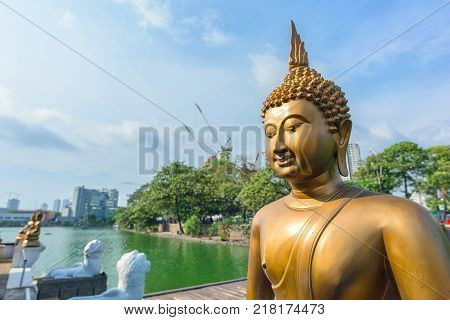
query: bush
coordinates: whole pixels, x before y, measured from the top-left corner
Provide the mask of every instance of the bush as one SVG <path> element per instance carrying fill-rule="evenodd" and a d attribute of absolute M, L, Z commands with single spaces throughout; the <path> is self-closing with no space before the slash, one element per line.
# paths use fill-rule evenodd
<path fill-rule="evenodd" d="M 225 219 L 221 222 L 218 223 L 218 234 L 221 240 L 224 241 L 228 241 L 230 238 L 231 228 L 233 223 L 232 222 L 228 217 L 227 219 Z"/>
<path fill-rule="evenodd" d="M 219 227 L 220 222 L 216 221 L 215 220 L 208 228 L 208 234 L 210 237 L 218 235 Z"/>
<path fill-rule="evenodd" d="M 202 227 L 202 221 L 196 216 L 190 216 L 186 221 L 184 225 L 184 230 L 186 234 L 193 236 L 199 236 L 201 235 Z"/>
<path fill-rule="evenodd" d="M 248 222 L 241 224 L 240 227 L 239 227 L 241 231 L 243 236 L 248 239 L 250 238 L 251 230 L 251 222 Z"/>
<path fill-rule="evenodd" d="M 61 224 L 61 226 L 65 226 L 65 227 L 69 226 L 73 226 L 73 222 L 71 221 L 62 221 Z"/>

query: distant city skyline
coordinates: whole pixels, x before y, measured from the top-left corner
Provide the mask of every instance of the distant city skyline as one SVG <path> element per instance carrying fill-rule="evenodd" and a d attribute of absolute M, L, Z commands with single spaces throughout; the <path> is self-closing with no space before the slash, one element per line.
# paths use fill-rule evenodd
<path fill-rule="evenodd" d="M 36 200 L 34 206 L 28 207 L 21 207 L 21 200 L 17 198 L 8 198 L 4 204 L 0 203 L 0 208 L 5 209 L 17 211 L 17 210 L 22 211 L 36 210 L 40 209 L 46 211 L 50 209 L 50 207 L 48 203 L 52 203 L 51 211 L 57 212 L 61 212 L 64 208 L 68 207 L 72 208 L 72 195 L 69 200 L 68 196 L 62 200 L 57 198 L 52 201 L 43 201 Z M 97 189 L 102 192 L 106 192 L 109 196 L 107 205 L 111 207 L 118 206 L 119 202 L 119 191 L 115 189 L 111 188 L 102 187 Z M 51 198 L 50 196 L 46 198 Z"/>

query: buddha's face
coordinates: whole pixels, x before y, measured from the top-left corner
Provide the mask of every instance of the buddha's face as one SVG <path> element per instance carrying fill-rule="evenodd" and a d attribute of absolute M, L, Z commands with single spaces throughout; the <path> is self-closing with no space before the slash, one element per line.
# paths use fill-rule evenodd
<path fill-rule="evenodd" d="M 282 106 L 269 109 L 265 115 L 264 124 L 264 128 L 267 141 L 267 157 L 276 175 L 290 182 L 306 181 L 315 178 L 336 165 L 336 137 L 330 131 L 325 117 L 319 109 L 312 102 L 305 100 L 295 100 L 282 105 Z"/>

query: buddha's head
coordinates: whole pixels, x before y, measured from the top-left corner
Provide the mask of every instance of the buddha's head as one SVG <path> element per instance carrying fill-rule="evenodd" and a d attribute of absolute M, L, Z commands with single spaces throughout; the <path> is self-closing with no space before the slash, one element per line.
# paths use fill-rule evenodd
<path fill-rule="evenodd" d="M 333 82 L 325 79 L 317 72 L 308 66 L 308 55 L 292 21 L 291 22 L 292 29 L 291 44 L 291 50 L 289 62 L 289 72 L 280 86 L 271 92 L 265 101 L 261 112 L 267 143 L 267 157 L 275 173 L 289 182 L 300 182 L 310 180 L 329 172 L 347 176 L 346 153 L 352 126 L 347 101 L 340 87 Z"/>

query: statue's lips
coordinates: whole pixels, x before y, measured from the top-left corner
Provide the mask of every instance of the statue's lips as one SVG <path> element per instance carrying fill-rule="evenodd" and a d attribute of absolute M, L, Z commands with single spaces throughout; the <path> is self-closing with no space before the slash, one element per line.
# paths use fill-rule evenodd
<path fill-rule="evenodd" d="M 294 156 L 287 156 L 283 157 L 275 156 L 274 159 L 277 164 L 281 167 L 285 167 L 290 166 L 294 163 Z"/>

